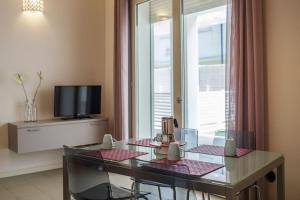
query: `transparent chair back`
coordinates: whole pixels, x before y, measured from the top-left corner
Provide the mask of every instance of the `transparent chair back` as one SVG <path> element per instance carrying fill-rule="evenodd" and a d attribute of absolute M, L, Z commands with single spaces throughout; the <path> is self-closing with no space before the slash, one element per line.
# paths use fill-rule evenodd
<path fill-rule="evenodd" d="M 254 150 L 256 149 L 256 140 L 255 133 L 250 131 L 237 131 L 229 130 L 228 133 L 228 138 L 233 138 L 236 142 L 237 147 L 240 148 L 244 148 Z"/>
<path fill-rule="evenodd" d="M 175 133 L 174 133 L 176 142 L 177 141 L 180 141 L 185 142 L 185 147 L 186 149 L 190 149 L 198 146 L 198 131 L 197 129 L 179 128 L 177 129 L 175 129 Z"/>
<path fill-rule="evenodd" d="M 182 195 L 185 195 L 184 199 L 186 199 L 186 195 L 190 198 L 187 199 L 197 199 L 194 190 L 194 186 L 188 181 L 185 180 L 189 178 L 190 174 L 191 176 L 190 170 L 188 166 L 184 164 L 179 164 L 170 162 L 168 163 L 159 163 L 152 161 L 147 161 L 136 159 L 132 159 L 131 163 L 134 173 L 135 178 L 139 178 L 143 177 L 143 179 L 145 179 L 145 175 L 149 173 L 149 179 L 163 184 L 167 184 L 171 186 L 171 187 L 188 188 L 186 193 L 185 192 L 179 195 L 183 199 Z M 155 174 L 158 173 L 163 176 L 161 177 L 151 175 L 153 173 Z M 170 178 L 167 179 L 163 178 L 165 174 L 166 175 Z M 167 194 L 165 195 L 169 195 L 171 194 Z"/>
<path fill-rule="evenodd" d="M 90 157 L 85 154 L 89 152 L 85 150 L 79 149 L 75 149 L 64 146 L 64 153 L 66 158 L 67 164 L 68 176 L 69 186 L 69 190 L 71 194 L 76 200 L 91 199 L 100 200 L 109 199 L 111 196 L 111 191 L 109 178 L 107 170 L 101 155 L 96 159 Z"/>

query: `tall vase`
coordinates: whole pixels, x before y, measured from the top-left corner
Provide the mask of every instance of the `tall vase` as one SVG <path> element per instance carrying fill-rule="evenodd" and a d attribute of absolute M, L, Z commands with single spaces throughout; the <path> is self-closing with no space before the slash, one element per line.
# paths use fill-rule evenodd
<path fill-rule="evenodd" d="M 25 120 L 23 121 L 28 122 L 36 122 L 37 120 L 37 109 L 35 104 L 36 103 L 31 100 L 27 100 L 29 101 L 26 101 L 25 106 L 25 112 L 24 114 Z"/>

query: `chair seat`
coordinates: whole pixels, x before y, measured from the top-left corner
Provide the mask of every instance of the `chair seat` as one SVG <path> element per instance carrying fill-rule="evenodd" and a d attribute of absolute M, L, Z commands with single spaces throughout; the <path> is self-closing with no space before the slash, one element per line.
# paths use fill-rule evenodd
<path fill-rule="evenodd" d="M 106 184 L 101 184 L 89 189 L 77 194 L 73 194 L 74 198 L 77 200 L 106 200 L 108 195 L 109 196 L 111 195 L 107 194 L 109 185 L 108 183 Z M 110 199 L 119 200 L 135 198 L 139 198 L 143 197 L 148 194 L 136 193 L 138 194 L 133 195 L 129 189 L 121 188 L 116 186 L 112 184 L 110 184 L 110 185 L 112 192 L 112 198 Z"/>

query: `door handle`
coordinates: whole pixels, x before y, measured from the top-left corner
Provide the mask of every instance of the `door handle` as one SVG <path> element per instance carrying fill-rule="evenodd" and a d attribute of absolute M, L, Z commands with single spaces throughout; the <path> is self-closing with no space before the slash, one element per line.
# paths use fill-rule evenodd
<path fill-rule="evenodd" d="M 183 98 L 181 97 L 177 97 L 176 100 L 177 103 L 179 104 L 183 102 Z"/>

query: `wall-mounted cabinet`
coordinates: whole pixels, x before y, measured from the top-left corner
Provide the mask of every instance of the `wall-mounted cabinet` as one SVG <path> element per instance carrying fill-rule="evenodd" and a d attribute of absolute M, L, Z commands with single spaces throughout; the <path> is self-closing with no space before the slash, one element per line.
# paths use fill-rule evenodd
<path fill-rule="evenodd" d="M 74 146 L 92 144 L 101 142 L 107 128 L 107 119 L 103 118 L 93 118 L 95 119 L 73 120 L 62 120 L 58 119 L 52 120 L 45 120 L 33 123 L 26 123 L 22 122 L 10 123 L 8 125 L 8 129 L 9 149 L 17 153 L 24 153 L 42 151 L 47 150 L 60 149 L 64 145 Z"/>

